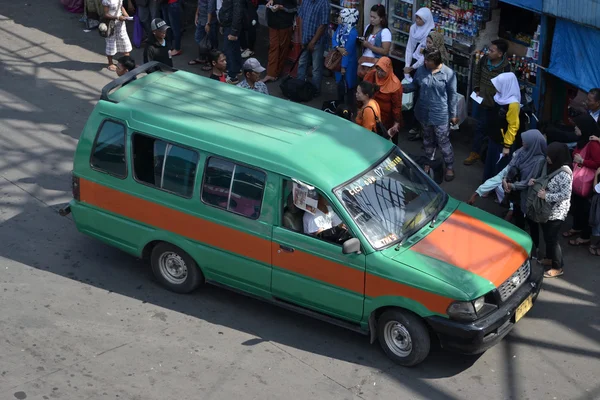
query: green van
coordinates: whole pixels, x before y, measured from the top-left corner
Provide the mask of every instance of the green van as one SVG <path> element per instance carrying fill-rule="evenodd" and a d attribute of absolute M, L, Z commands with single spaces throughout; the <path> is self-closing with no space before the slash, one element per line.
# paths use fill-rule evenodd
<path fill-rule="evenodd" d="M 532 242 L 527 234 L 504 221 L 449 197 L 401 149 L 350 122 L 318 110 L 150 62 L 107 84 L 83 131 L 74 158 L 73 199 L 61 214 L 72 214 L 78 230 L 149 262 L 158 282 L 174 292 L 189 293 L 207 281 L 369 335 L 372 343 L 377 339 L 387 355 L 400 365 L 413 366 L 427 357 L 432 341 L 464 353 L 481 353 L 502 339 L 532 306 L 540 290 L 544 270 L 531 260 Z"/>

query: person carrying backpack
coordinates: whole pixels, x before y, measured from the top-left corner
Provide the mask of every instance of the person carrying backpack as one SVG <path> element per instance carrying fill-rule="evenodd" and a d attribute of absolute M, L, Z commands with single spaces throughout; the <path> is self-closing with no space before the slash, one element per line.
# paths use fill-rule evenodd
<path fill-rule="evenodd" d="M 568 214 L 570 206 L 573 178 L 570 166 L 572 162 L 570 152 L 566 144 L 555 142 L 547 147 L 547 162 L 546 173 L 537 179 L 532 179 L 529 183 L 530 187 L 527 200 L 527 216 L 530 221 L 531 237 L 537 250 L 539 247 L 539 230 L 537 226 L 541 227 L 546 247 L 546 257 L 538 262 L 551 268 L 543 274 L 545 278 L 553 278 L 563 275 L 564 262 L 559 241 L 559 233 Z"/>

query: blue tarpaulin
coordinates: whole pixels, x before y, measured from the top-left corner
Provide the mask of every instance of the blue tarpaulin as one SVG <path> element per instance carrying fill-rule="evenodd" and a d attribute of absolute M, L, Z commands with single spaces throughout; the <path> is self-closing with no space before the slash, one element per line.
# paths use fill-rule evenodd
<path fill-rule="evenodd" d="M 536 11 L 541 13 L 543 8 L 543 0 L 500 0 L 505 3 L 506 3 L 523 8 L 528 9 L 532 11 Z"/>
<path fill-rule="evenodd" d="M 600 52 L 599 48 L 600 38 L 600 31 L 580 25 L 561 19 L 557 19 L 555 29 L 552 46 L 551 59 L 548 72 L 571 84 L 583 90 L 588 91 L 593 88 L 600 87 Z"/>

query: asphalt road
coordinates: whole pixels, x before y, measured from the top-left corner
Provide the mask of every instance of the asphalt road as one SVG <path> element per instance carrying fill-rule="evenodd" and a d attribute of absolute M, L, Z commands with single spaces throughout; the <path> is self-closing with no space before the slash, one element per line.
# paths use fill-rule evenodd
<path fill-rule="evenodd" d="M 85 33 L 77 15 L 64 13 L 58 1 L 30 0 L 26 3 L 3 0 L 0 7 L 0 290 L 0 399 L 281 399 L 285 398 L 310 399 L 600 399 L 600 318 L 598 293 L 600 265 L 585 249 L 566 248 L 566 275 L 561 280 L 547 281 L 535 307 L 502 343 L 480 356 L 468 357 L 435 350 L 425 363 L 411 370 L 393 365 L 376 345 L 370 346 L 366 337 L 213 287 L 206 287 L 192 295 L 182 296 L 165 291 L 153 281 L 147 267 L 138 260 L 78 233 L 71 219 L 58 216 L 57 209 L 69 200 L 72 157 L 79 134 L 103 87 L 114 75 L 104 68 L 103 41 L 95 32 Z M 444 185 L 451 194 L 463 200 L 474 190 L 482 169 L 481 165 L 468 169 L 458 166 L 456 182 Z M 181 68 L 195 55 L 189 30 L 184 38 L 184 55 L 175 60 Z M 467 138 L 463 132 L 455 140 L 459 159 L 465 155 Z M 490 202 L 483 201 L 482 206 L 498 212 Z M 133 54 L 141 62 L 140 49 Z"/>

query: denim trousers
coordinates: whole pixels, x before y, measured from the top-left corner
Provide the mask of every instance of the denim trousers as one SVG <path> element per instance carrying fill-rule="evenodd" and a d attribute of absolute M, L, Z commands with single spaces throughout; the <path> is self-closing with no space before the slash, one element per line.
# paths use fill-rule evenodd
<path fill-rule="evenodd" d="M 241 70 L 242 65 L 242 61 L 240 43 L 239 39 L 232 41 L 227 38 L 231 34 L 232 28 L 230 27 L 224 27 L 224 45 L 223 47 L 225 55 L 227 59 L 227 73 L 230 78 L 234 79 Z"/>
<path fill-rule="evenodd" d="M 163 4 L 161 7 L 163 19 L 170 27 L 168 34 L 171 35 L 173 42 L 173 50 L 181 50 L 182 24 L 182 7 L 179 0 L 175 2 L 170 4 Z"/>
<path fill-rule="evenodd" d="M 315 46 L 311 53 L 306 47 L 303 51 L 298 64 L 297 78 L 301 80 L 305 80 L 310 56 L 312 63 L 312 83 L 315 87 L 318 93 L 320 93 L 324 66 L 324 54 L 325 44 L 324 40 L 320 40 Z"/>
<path fill-rule="evenodd" d="M 475 129 L 473 143 L 471 151 L 479 154 L 481 152 L 483 140 L 485 136 L 484 131 L 488 122 L 488 115 L 487 110 L 477 103 L 475 101 L 472 106 L 472 115 L 476 122 L 476 127 Z"/>

